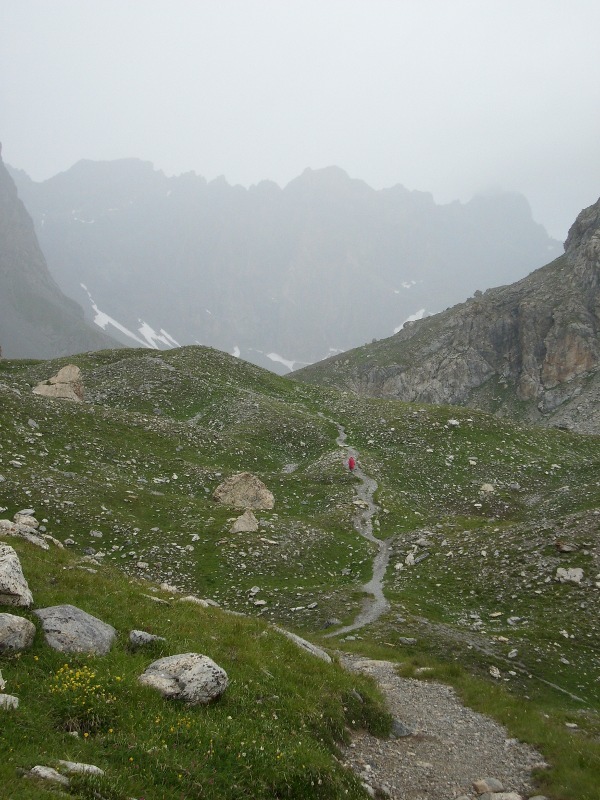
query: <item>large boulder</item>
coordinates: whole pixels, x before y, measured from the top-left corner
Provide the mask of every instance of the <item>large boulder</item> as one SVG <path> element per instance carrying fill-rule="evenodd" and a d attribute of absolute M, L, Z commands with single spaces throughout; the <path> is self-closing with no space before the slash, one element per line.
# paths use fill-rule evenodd
<path fill-rule="evenodd" d="M 0 544 L 0 605 L 5 605 L 21 607 L 30 607 L 33 603 L 33 597 L 30 591 L 26 580 L 23 574 L 19 559 L 14 549 L 10 545 Z"/>
<path fill-rule="evenodd" d="M 206 704 L 219 698 L 227 688 L 229 680 L 226 672 L 211 659 L 204 655 L 196 653 L 174 655 L 160 659 L 152 663 L 139 678 L 140 682 L 158 691 L 166 698 L 182 700 L 193 705 Z"/>
<path fill-rule="evenodd" d="M 34 612 L 41 620 L 47 644 L 58 652 L 73 653 L 79 652 L 106 655 L 109 651 L 116 636 L 116 630 L 110 625 L 74 606 L 67 604 L 40 609 Z"/>
<path fill-rule="evenodd" d="M 0 653 L 7 651 L 19 651 L 30 647 L 33 642 L 36 630 L 34 625 L 30 620 L 7 613 L 0 613 Z"/>
<path fill-rule="evenodd" d="M 245 472 L 231 476 L 218 486 L 213 495 L 213 499 L 222 504 L 241 509 L 255 509 L 268 510 L 274 507 L 274 497 L 261 480 L 251 473 Z"/>
<path fill-rule="evenodd" d="M 79 402 L 83 401 L 83 387 L 80 368 L 75 365 L 68 365 L 60 369 L 57 374 L 46 381 L 40 383 L 33 389 L 33 393 L 48 397 L 72 400 Z"/>

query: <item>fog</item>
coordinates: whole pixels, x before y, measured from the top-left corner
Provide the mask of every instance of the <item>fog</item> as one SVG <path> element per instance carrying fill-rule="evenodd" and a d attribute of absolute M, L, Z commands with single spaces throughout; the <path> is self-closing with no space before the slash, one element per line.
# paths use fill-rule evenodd
<path fill-rule="evenodd" d="M 41 181 L 82 159 L 142 158 L 171 175 L 192 170 L 211 179 L 223 174 L 229 182 L 247 186 L 269 178 L 283 186 L 305 169 L 335 164 L 376 188 L 398 184 L 433 193 L 437 202 L 466 201 L 477 191 L 521 191 L 530 201 L 535 219 L 561 240 L 579 211 L 600 196 L 600 60 L 596 38 L 600 29 L 600 2 L 591 0 L 289 0 L 0 0 L 0 133 L 4 160 Z"/>

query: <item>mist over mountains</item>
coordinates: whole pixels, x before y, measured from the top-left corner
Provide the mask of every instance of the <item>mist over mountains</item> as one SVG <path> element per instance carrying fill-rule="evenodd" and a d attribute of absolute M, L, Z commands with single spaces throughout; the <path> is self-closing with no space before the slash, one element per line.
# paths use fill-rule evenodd
<path fill-rule="evenodd" d="M 377 191 L 336 167 L 306 171 L 282 189 L 268 180 L 246 189 L 219 179 L 209 182 L 193 173 L 168 178 L 148 162 L 129 159 L 109 162 L 80 161 L 69 170 L 39 184 L 19 170 L 9 170 L 32 219 L 51 274 L 65 294 L 82 305 L 86 317 L 126 344 L 165 348 L 197 343 L 209 345 L 282 373 L 374 339 L 389 336 L 406 321 L 440 311 L 480 289 L 513 282 L 559 255 L 563 249 L 533 218 L 524 197 L 508 193 L 477 197 L 465 204 L 436 205 L 431 194 L 411 191 L 399 186 Z"/>
<path fill-rule="evenodd" d="M 17 195 L 17 191 L 0 157 L 0 347 L 3 356 L 10 358 L 46 358 L 89 350 L 94 350 L 115 347 L 115 341 L 85 321 L 82 310 L 76 302 L 64 295 L 50 273 L 37 241 L 31 219 Z"/>

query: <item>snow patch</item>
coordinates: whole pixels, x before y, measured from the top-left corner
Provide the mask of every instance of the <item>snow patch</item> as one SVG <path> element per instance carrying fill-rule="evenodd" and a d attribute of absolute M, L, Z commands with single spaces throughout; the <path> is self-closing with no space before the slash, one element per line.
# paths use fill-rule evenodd
<path fill-rule="evenodd" d="M 285 366 L 291 371 L 295 370 L 294 369 L 295 361 L 288 360 L 281 356 L 276 353 L 272 352 L 273 353 L 267 353 L 265 356 L 274 362 L 280 363 Z"/>
<path fill-rule="evenodd" d="M 411 315 L 400 325 L 394 329 L 393 333 L 395 334 L 399 332 L 404 326 L 407 322 L 411 322 L 419 320 L 423 318 L 425 314 L 425 309 L 423 308 Z"/>
<path fill-rule="evenodd" d="M 101 328 L 106 331 L 108 326 L 112 326 L 116 329 L 142 346 L 152 349 L 159 349 L 157 342 L 161 342 L 169 348 L 180 346 L 178 342 L 162 328 L 157 334 L 147 323 L 139 320 L 142 323 L 139 332 L 145 338 L 141 338 L 109 315 L 99 309 L 85 284 L 80 283 L 81 288 L 87 293 L 92 309 L 95 315 L 93 322 Z"/>
<path fill-rule="evenodd" d="M 147 323 L 139 318 L 140 325 L 139 332 L 146 340 L 149 346 L 155 349 L 160 349 L 157 343 L 160 342 L 170 348 L 180 346 L 171 336 L 162 329 L 158 333 Z"/>

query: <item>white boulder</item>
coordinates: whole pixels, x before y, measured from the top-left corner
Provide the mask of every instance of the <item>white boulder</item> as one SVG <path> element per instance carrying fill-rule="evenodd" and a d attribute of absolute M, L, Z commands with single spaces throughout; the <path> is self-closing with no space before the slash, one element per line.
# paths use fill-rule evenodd
<path fill-rule="evenodd" d="M 33 597 L 30 591 L 26 580 L 23 574 L 20 562 L 16 552 L 11 546 L 4 544 L 0 544 L 0 605 L 5 605 L 21 607 L 30 607 L 33 603 Z"/>
<path fill-rule="evenodd" d="M 175 655 L 160 659 L 152 663 L 138 679 L 141 683 L 158 691 L 166 698 L 182 700 L 193 705 L 206 704 L 219 698 L 227 688 L 229 680 L 226 672 L 209 657 L 198 653 L 188 653 Z"/>

